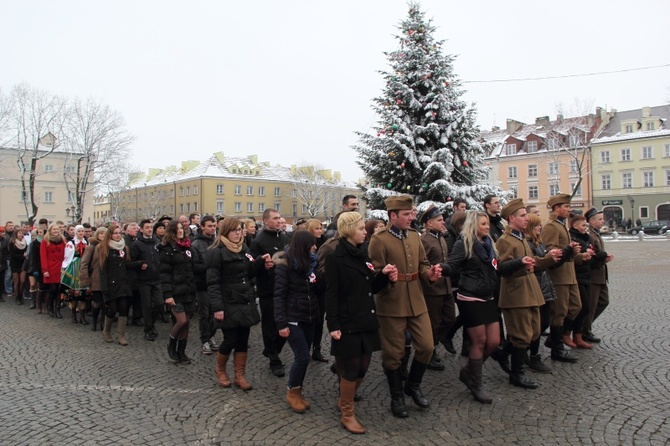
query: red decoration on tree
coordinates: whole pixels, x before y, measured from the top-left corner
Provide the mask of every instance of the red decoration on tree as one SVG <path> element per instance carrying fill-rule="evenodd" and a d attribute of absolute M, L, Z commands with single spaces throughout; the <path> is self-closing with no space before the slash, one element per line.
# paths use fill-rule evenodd
<path fill-rule="evenodd" d="M 396 104 L 402 104 L 402 100 L 400 99 L 399 98 L 396 102 L 398 103 Z"/>
<path fill-rule="evenodd" d="M 462 165 L 467 167 L 469 165 L 468 161 L 463 161 Z"/>
<path fill-rule="evenodd" d="M 446 85 L 448 87 L 450 84 L 447 80 L 445 83 L 445 87 Z"/>
<path fill-rule="evenodd" d="M 403 163 L 405 162 L 401 163 L 401 167 L 404 168 L 405 168 L 405 163 Z"/>
<path fill-rule="evenodd" d="M 437 117 L 438 113 L 437 112 L 433 112 L 433 117 Z"/>
<path fill-rule="evenodd" d="M 452 200 L 452 197 L 448 196 L 447 198 L 446 196 L 446 201 L 449 202 L 453 201 Z"/>

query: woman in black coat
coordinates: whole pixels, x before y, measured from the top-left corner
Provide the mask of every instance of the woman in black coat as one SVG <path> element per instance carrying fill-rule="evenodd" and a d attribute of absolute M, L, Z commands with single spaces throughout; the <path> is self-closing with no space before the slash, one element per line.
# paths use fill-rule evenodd
<path fill-rule="evenodd" d="M 45 234 L 45 228 L 39 227 L 32 231 L 32 240 L 30 246 L 28 257 L 28 275 L 30 286 L 30 294 L 34 298 L 33 302 L 38 314 L 42 314 L 42 307 L 47 305 L 45 297 L 47 292 L 42 281 L 42 272 L 40 258 L 40 246 Z"/>
<path fill-rule="evenodd" d="M 168 352 L 170 359 L 187 365 L 192 360 L 185 354 L 189 330 L 190 320 L 196 309 L 196 291 L 193 256 L 191 250 L 190 240 L 180 222 L 172 219 L 168 224 L 160 246 L 160 280 L 165 304 L 171 309 L 173 323 L 168 346 Z"/>
<path fill-rule="evenodd" d="M 591 257 L 596 253 L 592 248 L 587 228 L 586 218 L 580 214 L 577 215 L 571 214 L 570 219 L 570 227 L 569 231 L 571 240 L 579 243 L 581 249 L 579 254 L 575 255 L 574 266 L 580 294 L 580 299 L 582 306 L 580 311 L 572 322 L 567 316 L 564 320 L 564 343 L 572 348 L 592 349 L 592 345 L 583 340 L 582 335 L 583 323 L 590 310 Z M 574 336 L 570 339 L 571 330 Z"/>
<path fill-rule="evenodd" d="M 8 247 L 10 268 L 12 275 L 14 296 L 18 305 L 23 305 L 23 295 L 26 277 L 26 273 L 23 269 L 23 266 L 27 257 L 27 250 L 28 246 L 23 232 L 20 228 L 16 228 L 13 233 L 9 241 Z"/>
<path fill-rule="evenodd" d="M 326 257 L 325 268 L 325 279 L 326 285 L 325 298 L 328 329 L 332 338 L 331 353 L 335 357 L 336 365 L 340 379 L 340 395 L 338 406 L 341 412 L 340 420 L 343 426 L 352 433 L 365 433 L 365 429 L 359 424 L 354 415 L 354 395 L 365 377 L 373 352 L 382 350 L 378 332 L 379 324 L 377 319 L 373 295 L 388 285 L 388 281 L 397 282 L 397 267 L 387 264 L 382 271 L 376 273 L 368 256 L 365 241 L 367 234 L 365 223 L 361 215 L 355 212 L 347 212 L 340 215 L 337 225 L 340 238 L 333 252 Z"/>
<path fill-rule="evenodd" d="M 100 243 L 98 251 L 100 269 L 100 284 L 104 302 L 106 306 L 106 314 L 103 332 L 103 339 L 107 342 L 112 343 L 111 328 L 114 318 L 118 312 L 118 343 L 123 346 L 127 346 L 128 342 L 125 335 L 130 300 L 132 296 L 128 269 L 146 269 L 146 263 L 139 261 L 131 261 L 129 248 L 125 245 L 125 241 L 120 227 L 112 223 L 106 232 L 104 240 Z"/>
<path fill-rule="evenodd" d="M 287 401 L 294 412 L 302 413 L 311 406 L 302 396 L 302 387 L 310 359 L 309 348 L 313 341 L 314 335 L 314 327 L 319 318 L 319 309 L 316 294 L 318 290 L 315 270 L 317 261 L 315 237 L 308 231 L 296 231 L 291 239 L 289 247 L 283 252 L 275 254 L 272 259 L 275 264 L 274 316 L 279 336 L 286 338 L 294 354 L 294 362 L 289 373 L 288 384 Z"/>
<path fill-rule="evenodd" d="M 250 327 L 260 322 L 260 317 L 256 303 L 252 280 L 259 269 L 271 267 L 269 253 L 255 259 L 251 256 L 242 236 L 244 223 L 236 218 L 226 218 L 222 224 L 219 236 L 207 252 L 205 260 L 207 288 L 213 315 L 223 333 L 223 342 L 218 346 L 216 372 L 219 384 L 223 387 L 231 387 L 231 382 L 226 370 L 226 366 L 232 351 L 235 371 L 234 384 L 244 390 L 251 390 L 252 386 L 245 377 Z"/>

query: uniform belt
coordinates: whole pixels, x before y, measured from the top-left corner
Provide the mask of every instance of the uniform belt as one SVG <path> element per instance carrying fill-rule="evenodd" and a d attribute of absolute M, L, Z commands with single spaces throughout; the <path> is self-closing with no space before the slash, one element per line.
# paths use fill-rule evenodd
<path fill-rule="evenodd" d="M 398 273 L 398 281 L 403 282 L 410 282 L 418 279 L 419 275 L 419 273 L 417 272 L 416 272 L 408 274 Z"/>

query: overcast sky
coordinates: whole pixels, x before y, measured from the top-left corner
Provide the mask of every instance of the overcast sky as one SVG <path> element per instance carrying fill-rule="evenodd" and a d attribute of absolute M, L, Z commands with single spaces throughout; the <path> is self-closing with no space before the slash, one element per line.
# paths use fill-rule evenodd
<path fill-rule="evenodd" d="M 341 171 L 346 180 L 361 177 L 351 145 L 357 142 L 353 131 L 369 131 L 375 120 L 369 101 L 380 93 L 383 83 L 377 71 L 389 68 L 383 52 L 397 49 L 397 25 L 407 14 L 407 3 L 399 0 L 277 1 L 59 1 L 0 0 L 0 88 L 6 92 L 20 82 L 68 97 L 95 97 L 122 113 L 132 134 L 136 135 L 133 163 L 142 168 L 161 167 L 188 159 L 204 160 L 216 150 L 235 156 L 257 154 L 260 160 L 287 165 L 308 162 Z M 552 76 L 629 69 L 670 63 L 667 47 L 667 1 L 653 0 L 638 4 L 620 0 L 498 1 L 423 0 L 422 7 L 438 28 L 437 37 L 445 40 L 444 52 L 457 55 L 454 72 L 464 81 Z M 590 77 L 511 83 L 464 83 L 466 101 L 475 102 L 481 129 L 505 125 L 507 117 L 530 123 L 538 116 L 555 115 L 560 102 L 567 108 L 578 102 L 622 110 L 665 104 L 670 98 L 670 67 L 656 69 Z"/>

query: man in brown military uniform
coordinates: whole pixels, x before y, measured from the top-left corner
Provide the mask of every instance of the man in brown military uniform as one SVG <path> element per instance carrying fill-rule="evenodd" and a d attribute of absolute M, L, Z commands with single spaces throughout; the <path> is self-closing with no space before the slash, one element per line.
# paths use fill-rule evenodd
<path fill-rule="evenodd" d="M 534 272 L 534 267 L 545 268 L 556 260 L 549 255 L 542 258 L 534 256 L 523 231 L 528 226 L 528 215 L 522 199 L 518 198 L 510 201 L 502 210 L 501 215 L 509 223 L 503 234 L 496 243 L 499 257 L 498 269 L 501 276 L 499 306 L 502 310 L 509 340 L 511 344 L 511 372 L 508 379 L 511 384 L 524 388 L 534 389 L 539 386 L 524 374 L 524 359 L 531 342 L 538 339 L 540 335 L 540 308 L 545 302 Z"/>
<path fill-rule="evenodd" d="M 378 294 L 375 299 L 380 329 L 383 367 L 388 381 L 392 400 L 391 409 L 394 416 L 407 418 L 408 414 L 404 401 L 403 390 L 421 408 L 429 407 L 429 402 L 421 392 L 420 385 L 428 363 L 432 355 L 434 345 L 430 321 L 420 281 L 427 285 L 441 277 L 440 265 L 430 266 L 418 233 L 411 229 L 413 200 L 407 195 L 388 197 L 385 202 L 389 217 L 389 227 L 372 236 L 368 252 L 376 270 L 381 270 L 387 264 L 395 265 L 398 270 L 398 281 Z M 405 352 L 405 330 L 410 332 L 415 353 L 407 381 L 403 389 L 400 371 L 401 362 Z"/>
<path fill-rule="evenodd" d="M 444 365 L 437 354 L 436 349 L 440 341 L 446 334 L 448 329 L 455 320 L 455 304 L 452 292 L 450 278 L 443 276 L 431 285 L 422 285 L 432 329 L 433 334 L 434 348 L 431 359 L 427 367 L 432 370 L 444 370 Z M 436 264 L 447 263 L 448 246 L 443 234 L 446 230 L 444 217 L 441 211 L 435 206 L 431 206 L 423 212 L 420 220 L 424 227 L 424 232 L 421 239 L 429 264 Z"/>
<path fill-rule="evenodd" d="M 557 248 L 562 250 L 561 260 L 553 267 L 547 270 L 554 286 L 557 296 L 552 308 L 550 327 L 551 359 L 566 362 L 577 362 L 577 358 L 569 354 L 565 349 L 563 339 L 564 332 L 563 327 L 565 319 L 569 315 L 576 316 L 581 308 L 581 304 L 573 261 L 575 255 L 579 253 L 580 248 L 578 242 L 571 242 L 569 233 L 566 224 L 570 211 L 571 196 L 567 194 L 558 194 L 548 199 L 548 204 L 551 208 L 550 219 L 544 227 L 541 234 L 542 240 L 548 250 Z"/>
<path fill-rule="evenodd" d="M 599 211 L 595 208 L 590 208 L 585 215 L 591 229 L 589 236 L 595 255 L 592 259 L 591 264 L 592 271 L 590 289 L 590 311 L 584 322 L 582 334 L 585 342 L 599 343 L 600 339 L 594 336 L 592 332 L 592 323 L 605 309 L 609 305 L 608 276 L 607 264 L 615 257 L 604 250 L 604 242 L 600 234 L 600 230 L 604 225 L 603 211 Z"/>

